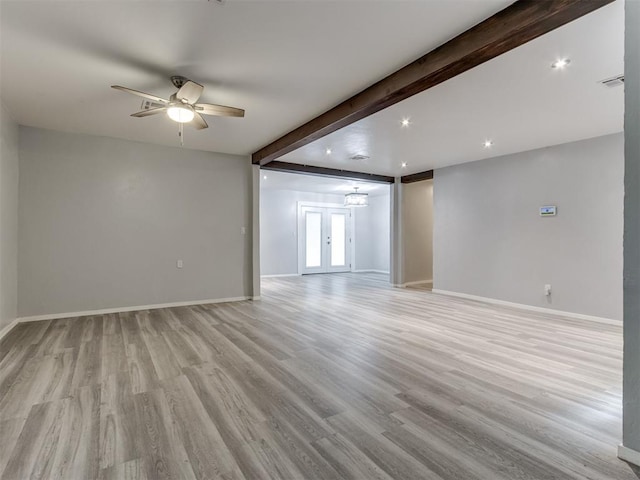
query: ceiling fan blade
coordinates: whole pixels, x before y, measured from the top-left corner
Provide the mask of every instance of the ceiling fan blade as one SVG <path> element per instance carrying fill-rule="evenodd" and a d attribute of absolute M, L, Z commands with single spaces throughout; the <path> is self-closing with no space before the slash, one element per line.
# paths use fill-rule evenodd
<path fill-rule="evenodd" d="M 208 124 L 207 123 L 204 119 L 199 113 L 195 113 L 193 120 L 189 123 L 198 130 L 208 128 Z"/>
<path fill-rule="evenodd" d="M 160 97 L 121 86 L 117 85 L 113 85 L 112 88 L 128 93 L 148 99 L 159 103 L 168 104 L 169 101 Z"/>
<path fill-rule="evenodd" d="M 238 117 L 244 117 L 245 111 L 242 109 L 220 105 L 208 104 L 195 104 L 195 110 L 199 113 L 207 115 L 227 116 Z"/>
<path fill-rule="evenodd" d="M 167 109 L 167 107 L 160 107 L 156 108 L 146 109 L 130 115 L 133 117 L 135 117 L 139 118 L 154 115 L 156 114 L 165 112 Z"/>
<path fill-rule="evenodd" d="M 192 81 L 188 81 L 176 92 L 176 98 L 180 100 L 186 100 L 186 102 L 190 104 L 194 104 L 200 97 L 202 93 L 204 88 L 203 86 Z"/>

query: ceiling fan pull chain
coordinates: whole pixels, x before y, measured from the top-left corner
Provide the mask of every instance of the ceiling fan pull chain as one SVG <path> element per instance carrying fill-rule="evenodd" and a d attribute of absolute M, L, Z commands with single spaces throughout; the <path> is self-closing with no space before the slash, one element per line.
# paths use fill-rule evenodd
<path fill-rule="evenodd" d="M 180 146 L 183 147 L 184 143 L 184 134 L 183 123 L 178 123 L 178 135 L 180 138 Z"/>

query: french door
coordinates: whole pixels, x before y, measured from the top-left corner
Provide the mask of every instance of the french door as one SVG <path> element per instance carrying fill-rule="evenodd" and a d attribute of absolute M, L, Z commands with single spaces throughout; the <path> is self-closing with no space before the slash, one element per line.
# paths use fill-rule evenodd
<path fill-rule="evenodd" d="M 318 207 L 302 206 L 300 210 L 299 261 L 300 273 L 304 274 L 317 273 L 344 272 L 350 271 L 351 267 L 350 259 L 351 217 L 351 212 L 349 208 Z"/>

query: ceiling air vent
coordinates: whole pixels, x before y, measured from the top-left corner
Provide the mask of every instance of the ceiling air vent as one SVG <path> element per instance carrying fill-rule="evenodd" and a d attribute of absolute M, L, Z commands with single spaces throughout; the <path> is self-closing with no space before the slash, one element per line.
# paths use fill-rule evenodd
<path fill-rule="evenodd" d="M 624 75 L 620 75 L 613 77 L 600 81 L 601 84 L 609 88 L 611 88 L 624 85 Z"/>
<path fill-rule="evenodd" d="M 371 157 L 364 155 L 358 154 L 351 157 L 350 156 L 350 160 L 358 161 L 362 161 L 370 158 Z"/>

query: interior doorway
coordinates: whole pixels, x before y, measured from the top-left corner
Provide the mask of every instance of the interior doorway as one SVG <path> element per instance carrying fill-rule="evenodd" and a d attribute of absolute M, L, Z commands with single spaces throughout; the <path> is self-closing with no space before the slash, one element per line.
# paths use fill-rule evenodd
<path fill-rule="evenodd" d="M 302 203 L 299 206 L 298 224 L 299 238 L 298 252 L 299 256 L 299 272 L 303 274 L 347 272 L 351 270 L 351 232 L 352 214 L 350 208 L 316 205 L 306 205 Z"/>
<path fill-rule="evenodd" d="M 383 281 L 389 282 L 391 233 L 390 190 L 389 184 L 262 170 L 260 176 L 260 262 L 261 278 L 274 277 L 294 277 L 314 273 L 329 273 L 378 274 Z M 356 190 L 368 197 L 364 206 L 345 206 L 347 197 Z"/>

